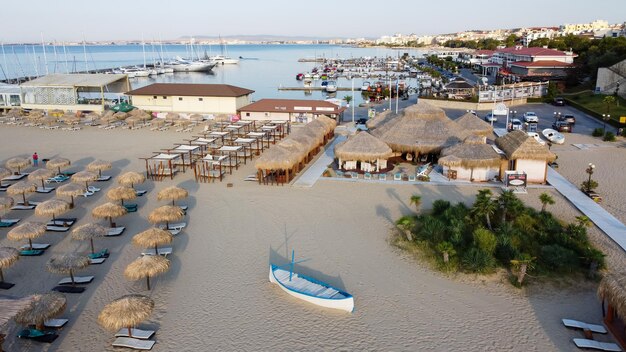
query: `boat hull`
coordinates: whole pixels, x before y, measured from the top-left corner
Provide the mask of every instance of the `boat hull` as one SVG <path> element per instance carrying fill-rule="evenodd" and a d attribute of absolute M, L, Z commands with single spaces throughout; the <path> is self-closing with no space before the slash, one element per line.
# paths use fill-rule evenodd
<path fill-rule="evenodd" d="M 208 63 L 201 63 L 195 64 L 185 64 L 175 65 L 171 66 L 174 72 L 195 72 L 210 71 L 215 65 L 216 64 Z"/>
<path fill-rule="evenodd" d="M 321 298 L 308 295 L 295 291 L 289 288 L 284 285 L 275 277 L 274 272 L 274 267 L 270 264 L 269 271 L 269 278 L 270 282 L 277 284 L 281 289 L 287 293 L 292 296 L 313 304 L 327 308 L 343 310 L 343 311 L 352 312 L 354 309 L 354 300 L 352 296 L 340 299 L 333 299 Z"/>

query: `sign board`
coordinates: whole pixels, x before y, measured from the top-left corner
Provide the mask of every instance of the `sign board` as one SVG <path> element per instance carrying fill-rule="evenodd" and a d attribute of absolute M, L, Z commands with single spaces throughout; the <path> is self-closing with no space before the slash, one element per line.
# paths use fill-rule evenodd
<path fill-rule="evenodd" d="M 508 109 L 506 105 L 502 103 L 497 103 L 499 104 L 496 104 L 493 110 L 493 115 L 507 115 L 508 113 Z"/>
<path fill-rule="evenodd" d="M 622 124 L 626 124 L 626 116 L 620 116 L 620 123 Z"/>
<path fill-rule="evenodd" d="M 368 118 L 374 118 L 376 114 L 376 110 L 374 108 L 370 108 L 368 111 Z"/>
<path fill-rule="evenodd" d="M 508 186 L 519 187 L 524 187 L 524 189 L 527 185 L 527 175 L 524 173 L 507 173 L 509 172 L 505 173 L 505 186 L 510 187 Z"/>

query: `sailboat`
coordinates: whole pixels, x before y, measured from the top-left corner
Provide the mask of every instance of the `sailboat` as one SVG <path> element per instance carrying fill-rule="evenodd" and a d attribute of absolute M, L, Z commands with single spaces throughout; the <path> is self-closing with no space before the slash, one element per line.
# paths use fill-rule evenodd
<path fill-rule="evenodd" d="M 228 56 L 227 55 L 226 49 L 225 45 L 223 41 L 220 36 L 220 39 L 221 55 L 212 56 L 210 59 L 218 64 L 237 64 L 239 63 L 239 59 L 232 58 Z"/>
<path fill-rule="evenodd" d="M 295 251 L 292 250 L 292 258 L 289 270 L 282 267 L 270 264 L 269 277 L 270 282 L 275 283 L 284 291 L 292 296 L 323 307 L 337 309 L 352 312 L 354 309 L 354 301 L 353 296 L 316 279 L 294 272 L 294 265 L 297 263 L 294 261 Z"/>

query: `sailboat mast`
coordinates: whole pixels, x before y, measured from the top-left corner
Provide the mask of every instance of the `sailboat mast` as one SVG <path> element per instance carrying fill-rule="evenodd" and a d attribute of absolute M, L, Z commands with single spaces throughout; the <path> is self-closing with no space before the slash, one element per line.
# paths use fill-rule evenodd
<path fill-rule="evenodd" d="M 49 73 L 49 70 L 48 65 L 46 51 L 43 35 L 42 31 L 41 33 L 40 31 L 42 46 L 43 54 L 45 67 L 46 75 L 50 74 Z"/>
<path fill-rule="evenodd" d="M 143 59 L 143 68 L 146 69 L 146 59 L 145 48 L 145 44 L 143 34 L 142 32 L 142 43 Z"/>
<path fill-rule="evenodd" d="M 53 73 L 57 73 L 56 72 L 58 61 L 58 59 L 56 47 L 56 41 L 53 42 L 53 47 L 54 59 L 55 61 Z"/>
<path fill-rule="evenodd" d="M 0 43 L 0 46 L 2 50 L 2 54 L 3 58 L 4 66 L 7 71 L 6 70 L 6 75 L 9 76 L 10 74 L 10 72 L 7 65 L 7 61 L 5 52 L 4 45 L 3 43 Z M 7 80 L 8 82 L 8 78 L 7 76 Z"/>
<path fill-rule="evenodd" d="M 63 48 L 64 56 L 65 68 L 66 74 L 69 74 L 69 68 L 67 56 L 67 52 L 65 42 L 63 42 Z"/>
<path fill-rule="evenodd" d="M 86 47 L 86 43 L 85 38 L 83 33 L 83 48 L 84 56 L 85 72 L 88 73 L 89 73 L 88 69 L 87 58 Z"/>
<path fill-rule="evenodd" d="M 293 269 L 294 271 L 295 250 L 292 249 L 292 256 L 290 268 L 290 272 L 289 281 L 293 280 L 292 279 Z"/>

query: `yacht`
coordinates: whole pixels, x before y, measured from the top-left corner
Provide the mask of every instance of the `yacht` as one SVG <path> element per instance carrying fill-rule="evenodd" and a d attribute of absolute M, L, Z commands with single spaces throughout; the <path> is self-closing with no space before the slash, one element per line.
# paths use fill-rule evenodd
<path fill-rule="evenodd" d="M 237 64 L 239 63 L 239 59 L 236 59 L 229 57 L 221 55 L 218 55 L 210 57 L 210 60 L 216 63 L 217 64 L 223 64 L 221 65 L 228 64 Z"/>
<path fill-rule="evenodd" d="M 191 61 L 183 59 L 179 57 L 176 57 L 175 61 L 174 61 L 165 66 L 171 68 L 175 72 L 207 72 L 211 70 L 216 64 L 215 62 L 207 61 Z"/>

